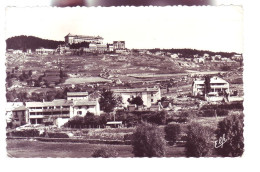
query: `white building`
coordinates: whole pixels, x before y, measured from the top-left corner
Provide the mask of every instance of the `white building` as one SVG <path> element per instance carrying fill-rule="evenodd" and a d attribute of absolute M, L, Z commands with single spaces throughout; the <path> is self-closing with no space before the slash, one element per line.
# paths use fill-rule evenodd
<path fill-rule="evenodd" d="M 74 35 L 69 33 L 69 34 L 65 36 L 65 43 L 68 44 L 74 44 L 84 42 L 92 43 L 97 44 L 102 44 L 103 42 L 103 38 L 99 36 L 94 36 L 78 35 Z"/>
<path fill-rule="evenodd" d="M 211 89 L 209 93 L 208 92 L 208 96 L 216 97 L 220 97 L 220 100 L 223 100 L 223 95 L 224 97 L 225 93 L 229 94 L 229 83 L 221 78 L 215 76 L 211 78 L 210 79 L 210 89 Z M 195 96 L 205 96 L 205 79 L 201 79 L 203 80 L 197 80 L 193 81 L 192 88 L 192 95 Z"/>
<path fill-rule="evenodd" d="M 45 122 L 50 121 L 54 122 L 56 125 L 60 126 L 65 123 L 71 118 L 77 115 L 84 116 L 85 116 L 87 112 L 91 112 L 95 115 L 100 115 L 100 107 L 98 101 L 90 101 L 86 99 L 69 100 L 63 99 L 57 99 L 50 102 L 27 102 L 26 105 L 28 112 L 29 123 L 34 124 L 41 124 Z"/>
<path fill-rule="evenodd" d="M 89 112 L 94 114 L 95 115 L 100 115 L 100 106 L 98 101 L 97 100 L 95 101 L 90 101 L 82 99 L 83 100 L 74 100 L 73 103 L 73 110 L 72 108 L 73 112 L 73 116 L 80 115 L 80 116 L 84 116 Z"/>
<path fill-rule="evenodd" d="M 141 97 L 143 101 L 143 105 L 144 105 L 147 107 L 151 107 L 151 105 L 157 103 L 157 101 L 161 99 L 161 95 L 160 88 L 136 88 L 134 89 L 111 89 L 111 92 L 112 90 L 114 94 L 122 97 L 123 106 L 126 107 L 129 105 L 128 99 L 130 99 L 134 97 L 140 96 Z"/>

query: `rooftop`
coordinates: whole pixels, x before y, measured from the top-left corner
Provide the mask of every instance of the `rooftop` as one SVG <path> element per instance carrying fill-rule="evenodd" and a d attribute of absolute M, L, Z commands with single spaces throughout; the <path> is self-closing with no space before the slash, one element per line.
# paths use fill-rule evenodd
<path fill-rule="evenodd" d="M 25 106 L 21 106 L 16 108 L 12 111 L 23 111 L 27 110 Z"/>
<path fill-rule="evenodd" d="M 221 78 L 215 76 L 211 78 L 210 77 L 210 81 L 211 85 L 213 83 L 228 83 L 228 82 Z M 204 78 L 203 80 L 196 80 L 195 79 L 194 84 L 204 84 L 205 82 Z"/>
<path fill-rule="evenodd" d="M 88 94 L 88 92 L 67 92 L 67 96 L 87 96 Z"/>
<path fill-rule="evenodd" d="M 69 34 L 64 37 L 73 37 L 86 38 L 90 38 L 103 39 L 102 37 L 98 36 L 93 36 L 79 35 L 74 35 L 69 33 Z"/>
<path fill-rule="evenodd" d="M 26 107 L 40 107 L 55 106 L 68 106 L 72 105 L 73 102 L 71 100 L 61 99 L 56 99 L 51 102 L 26 102 Z"/>
<path fill-rule="evenodd" d="M 98 103 L 96 101 L 92 101 L 86 100 L 82 99 L 84 100 L 74 100 L 73 105 L 76 106 L 86 106 L 84 105 L 90 106 L 94 106 Z"/>

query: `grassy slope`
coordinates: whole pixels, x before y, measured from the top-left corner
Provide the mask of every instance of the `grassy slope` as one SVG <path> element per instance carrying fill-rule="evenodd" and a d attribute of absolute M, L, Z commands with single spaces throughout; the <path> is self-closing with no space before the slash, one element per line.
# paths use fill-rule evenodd
<path fill-rule="evenodd" d="M 7 140 L 7 152 L 13 157 L 21 158 L 23 157 L 25 158 L 40 157 L 44 158 L 49 157 L 57 158 L 59 157 L 63 158 L 67 157 L 74 158 L 84 158 L 91 157 L 92 152 L 96 149 L 105 145 L 96 144 L 78 143 L 59 143 L 43 142 L 23 140 Z M 113 147 L 119 152 L 119 157 L 133 157 L 132 151 L 132 147 L 129 145 L 108 145 L 106 146 Z M 185 156 L 184 151 L 184 147 L 174 147 L 170 146 L 172 147 L 167 147 L 167 151 L 166 156 L 169 157 L 183 157 Z"/>

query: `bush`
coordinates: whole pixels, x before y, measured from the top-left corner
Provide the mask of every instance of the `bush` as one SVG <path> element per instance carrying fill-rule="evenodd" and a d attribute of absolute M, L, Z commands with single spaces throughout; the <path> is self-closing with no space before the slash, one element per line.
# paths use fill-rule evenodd
<path fill-rule="evenodd" d="M 180 131 L 180 125 L 176 124 L 169 124 L 164 128 L 165 134 L 165 138 L 168 142 L 169 140 L 169 144 L 172 145 L 176 142 L 177 138 L 180 133 L 181 129 Z"/>
<path fill-rule="evenodd" d="M 133 149 L 133 153 L 135 156 L 136 157 L 161 157 L 165 156 L 166 147 L 166 143 L 164 139 L 163 134 L 159 129 L 157 126 L 147 123 L 143 123 L 139 125 L 138 125 L 135 132 L 134 131 L 132 143 Z"/>
<path fill-rule="evenodd" d="M 39 137 L 39 131 L 35 129 L 29 129 L 31 130 L 16 131 L 12 131 L 11 134 L 12 136 L 21 137 Z"/>
<path fill-rule="evenodd" d="M 242 156 L 244 148 L 243 128 L 243 115 L 231 115 L 218 123 L 218 128 L 216 131 L 216 137 L 219 138 L 225 138 L 226 142 L 225 141 L 222 147 L 216 148 L 217 153 L 222 156 L 227 157 L 233 157 Z"/>
<path fill-rule="evenodd" d="M 124 141 L 128 140 L 132 140 L 133 138 L 133 134 L 125 134 L 124 137 Z"/>
<path fill-rule="evenodd" d="M 201 157 L 211 155 L 213 148 L 212 139 L 214 134 L 212 129 L 208 127 L 200 126 L 202 125 L 195 123 L 193 123 L 188 126 L 187 141 L 185 146 L 186 150 L 186 152 L 185 152 L 187 157 Z"/>
<path fill-rule="evenodd" d="M 97 157 L 107 158 L 112 157 L 116 157 L 118 156 L 118 152 L 114 149 L 110 147 L 106 146 L 102 147 L 98 149 L 94 150 L 93 154 L 92 152 L 92 157 L 98 158 Z"/>
<path fill-rule="evenodd" d="M 222 109 L 218 109 L 216 110 L 217 116 L 228 116 L 229 112 L 228 110 Z"/>
<path fill-rule="evenodd" d="M 204 110 L 202 114 L 203 117 L 215 117 L 215 110 L 211 109 L 212 110 Z"/>

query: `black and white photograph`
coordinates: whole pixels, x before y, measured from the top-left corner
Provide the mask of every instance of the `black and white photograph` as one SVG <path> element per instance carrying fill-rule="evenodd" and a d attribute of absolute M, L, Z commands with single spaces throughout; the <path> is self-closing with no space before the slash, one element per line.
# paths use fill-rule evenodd
<path fill-rule="evenodd" d="M 244 12 L 242 6 L 206 6 L 130 7 L 73 7 L 69 8 L 49 7 L 6 7 L 5 12 L 5 39 L 6 43 L 5 56 L 5 81 L 6 99 L 5 112 L 6 134 L 6 153 L 9 158 L 75 158 L 168 157 L 242 157 L 245 150 L 244 137 L 244 80 L 243 16 Z"/>

